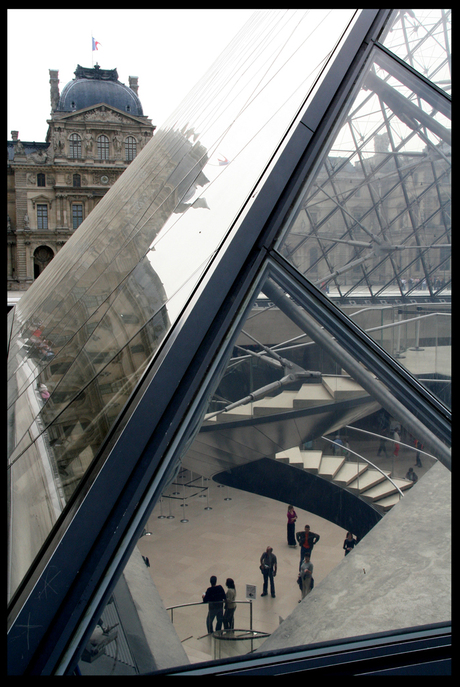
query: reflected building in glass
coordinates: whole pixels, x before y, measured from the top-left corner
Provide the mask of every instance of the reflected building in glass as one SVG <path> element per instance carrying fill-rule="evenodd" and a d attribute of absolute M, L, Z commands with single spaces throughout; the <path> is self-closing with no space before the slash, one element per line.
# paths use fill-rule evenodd
<path fill-rule="evenodd" d="M 207 481 L 304 509 L 360 539 L 358 551 L 372 551 L 373 533 L 396 522 L 407 501 L 415 509 L 428 481 L 439 483 L 443 501 L 450 468 L 451 243 L 450 10 L 273 10 L 258 11 L 118 180 L 10 313 L 8 323 L 9 648 L 11 674 L 101 674 L 102 658 L 125 646 L 132 675 L 179 670 L 190 661 L 159 597 L 153 557 L 142 560 L 140 542 L 154 508 L 168 499 L 179 474 L 188 474 L 196 497 Z M 416 484 L 402 469 L 398 451 L 420 451 L 430 476 Z M 442 603 L 420 615 L 422 625 L 449 621 L 447 581 Z M 377 625 L 368 632 L 399 630 L 416 623 Z M 351 635 L 338 627 L 330 638 L 338 642 Z M 183 552 L 176 550 L 168 564 L 175 569 Z M 116 654 L 109 670 L 118 670 L 122 655 Z M 157 561 L 168 555 L 157 540 Z M 234 638 L 222 631 L 214 641 Z M 353 566 L 352 554 L 339 565 Z M 299 614 L 313 597 L 300 603 Z M 295 645 L 314 641 L 306 636 Z"/>

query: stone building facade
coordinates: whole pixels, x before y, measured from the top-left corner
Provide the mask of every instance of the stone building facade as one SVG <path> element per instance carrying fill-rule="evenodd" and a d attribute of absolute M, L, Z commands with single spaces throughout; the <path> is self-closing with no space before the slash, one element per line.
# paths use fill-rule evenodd
<path fill-rule="evenodd" d="M 150 139 L 155 129 L 150 119 L 144 115 L 138 95 L 138 77 L 129 77 L 129 87 L 120 82 L 116 70 L 104 70 L 97 65 L 93 68 L 83 68 L 78 64 L 74 79 L 59 92 L 59 74 L 57 70 L 49 70 L 50 82 L 51 114 L 45 142 L 22 142 L 17 131 L 11 131 L 12 139 L 7 144 L 7 287 L 9 291 L 24 291 L 28 288 Z"/>

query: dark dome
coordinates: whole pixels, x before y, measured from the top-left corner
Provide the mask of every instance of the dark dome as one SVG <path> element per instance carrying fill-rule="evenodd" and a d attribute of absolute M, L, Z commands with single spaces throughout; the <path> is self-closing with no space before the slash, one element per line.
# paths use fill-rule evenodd
<path fill-rule="evenodd" d="M 102 70 L 97 66 L 91 70 L 78 66 L 75 72 L 76 77 L 65 86 L 60 97 L 57 112 L 71 112 L 93 106 L 101 103 L 136 116 L 143 116 L 142 105 L 136 93 L 130 88 L 118 81 L 118 75 L 116 70 Z"/>

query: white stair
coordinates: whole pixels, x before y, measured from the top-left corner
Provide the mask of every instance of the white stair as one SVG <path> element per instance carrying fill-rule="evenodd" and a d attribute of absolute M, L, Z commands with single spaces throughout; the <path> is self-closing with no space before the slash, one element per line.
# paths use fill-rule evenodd
<path fill-rule="evenodd" d="M 217 422 L 232 421 L 254 417 L 259 417 L 282 413 L 291 410 L 297 410 L 335 403 L 342 400 L 351 399 L 368 395 L 366 391 L 358 384 L 348 377 L 343 376 L 322 377 L 317 383 L 307 383 L 302 385 L 298 391 L 285 390 L 275 396 L 269 396 L 234 408 L 211 418 Z"/>
<path fill-rule="evenodd" d="M 318 450 L 302 450 L 298 447 L 293 447 L 276 454 L 276 459 L 291 466 L 305 470 L 350 491 L 366 501 L 371 503 L 384 513 L 388 510 L 399 500 L 400 495 L 397 488 L 385 477 L 392 475 L 388 472 L 383 474 L 362 461 L 347 461 L 344 456 L 327 455 Z M 352 379 L 344 375 L 322 377 L 318 382 L 303 384 L 298 391 L 285 390 L 275 396 L 271 396 L 239 406 L 211 418 L 214 422 L 221 422 L 267 416 L 284 412 L 334 403 L 349 399 L 353 399 L 368 395 L 366 391 Z M 402 491 L 413 486 L 410 480 L 393 480 Z"/>
<path fill-rule="evenodd" d="M 298 446 L 276 453 L 275 459 L 307 471 L 329 481 L 333 481 L 339 486 L 353 492 L 362 499 L 374 505 L 384 513 L 391 509 L 399 500 L 400 496 L 397 487 L 403 491 L 413 487 L 413 481 L 402 479 L 393 479 L 394 484 L 384 476 L 391 477 L 391 472 L 382 473 L 363 462 L 347 461 L 345 457 L 326 455 L 318 450 L 301 450 Z"/>

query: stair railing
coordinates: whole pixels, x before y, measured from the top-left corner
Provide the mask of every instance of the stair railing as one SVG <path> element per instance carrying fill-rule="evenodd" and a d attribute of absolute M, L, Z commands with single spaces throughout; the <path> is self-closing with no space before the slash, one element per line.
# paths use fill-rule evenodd
<path fill-rule="evenodd" d="M 190 602 L 192 603 L 187 603 L 175 605 L 166 608 L 166 610 L 171 612 L 171 623 L 174 624 L 174 610 L 180 608 L 195 606 L 207 606 L 207 603 L 199 602 Z M 247 600 L 235 600 L 235 604 L 249 604 L 249 608 L 250 618 L 249 622 L 250 626 L 249 630 L 252 631 L 253 629 L 253 618 L 252 599 Z M 202 637 L 197 638 L 201 639 Z"/>
<path fill-rule="evenodd" d="M 329 437 L 322 436 L 321 438 L 333 444 L 339 448 L 345 451 L 354 455 L 359 459 L 361 459 L 366 463 L 374 468 L 383 475 L 383 477 L 389 481 L 396 489 L 399 493 L 400 497 L 404 495 L 402 491 L 393 480 L 393 479 L 377 466 L 371 462 L 371 461 L 357 453 L 348 447 L 344 447 L 343 445 L 328 438 Z M 357 477 L 358 489 L 359 493 L 359 465 L 358 463 Z"/>

